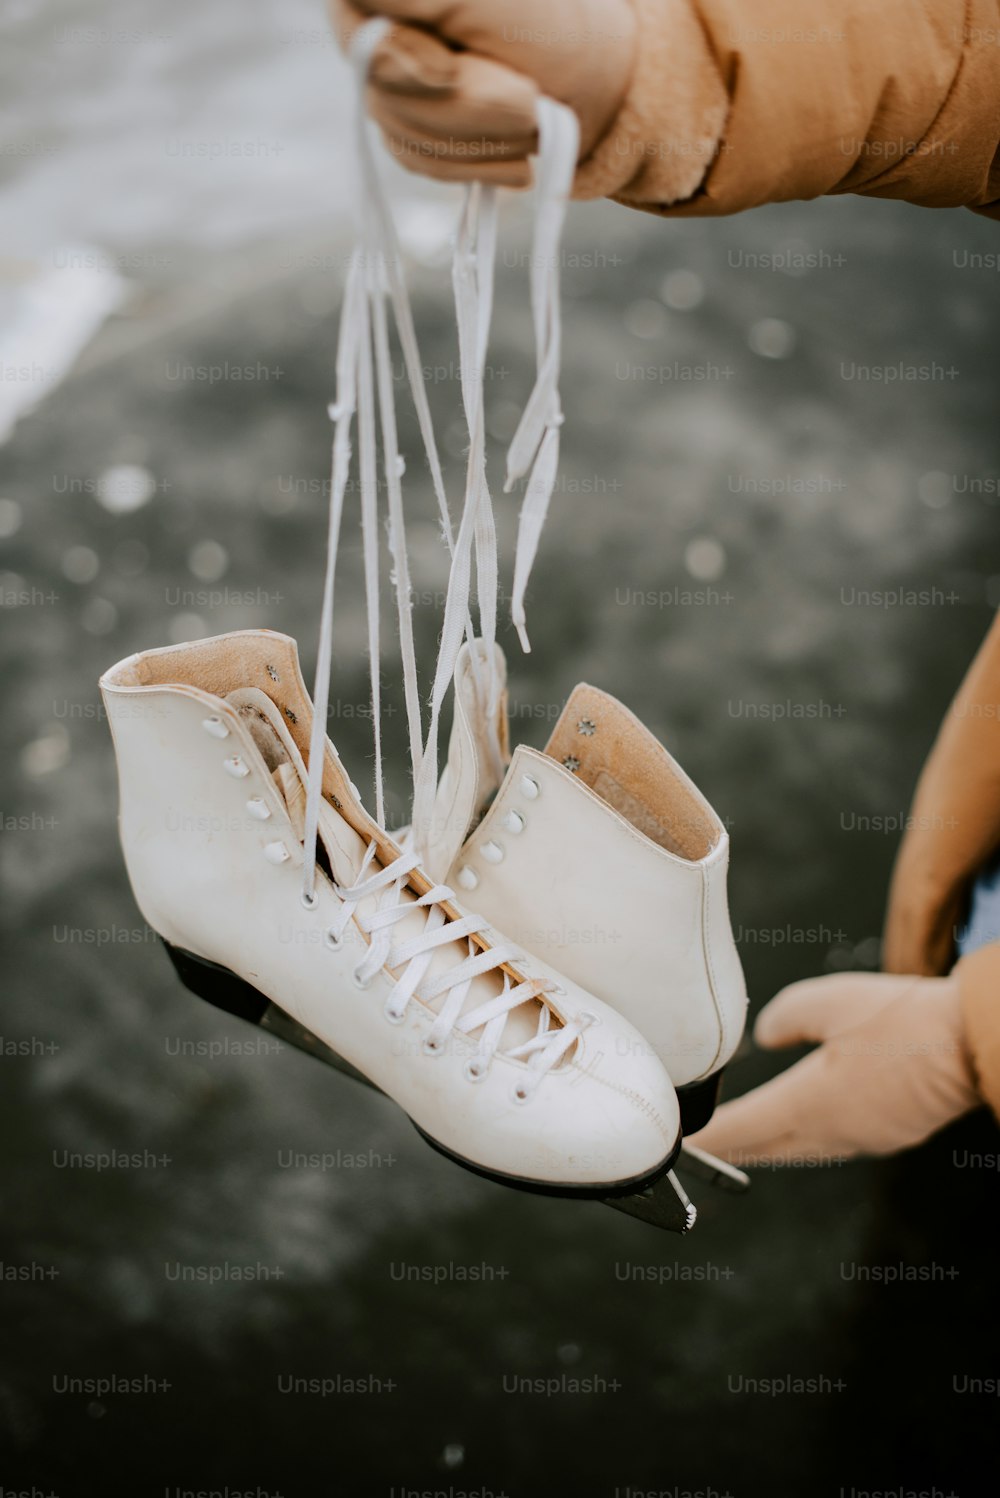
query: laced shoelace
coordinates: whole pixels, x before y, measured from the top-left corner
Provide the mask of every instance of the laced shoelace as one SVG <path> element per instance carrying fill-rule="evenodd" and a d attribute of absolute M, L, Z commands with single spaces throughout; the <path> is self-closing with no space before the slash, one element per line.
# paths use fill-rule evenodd
<path fill-rule="evenodd" d="M 453 897 L 449 887 L 437 884 L 418 898 L 403 902 L 400 897 L 407 879 L 420 862 L 414 849 L 365 878 L 375 854 L 374 844 L 370 846 L 354 883 L 335 887 L 343 905 L 339 925 L 330 929 L 331 940 L 338 945 L 352 917 L 370 938 L 368 951 L 354 972 L 355 980 L 364 989 L 382 968 L 403 969 L 385 1007 L 386 1017 L 398 1024 L 405 1019 L 407 1007 L 419 986 L 424 1002 L 448 995 L 423 1043 L 429 1053 L 441 1052 L 454 1031 L 467 1036 L 482 1028 L 478 1048 L 465 1067 L 471 1080 L 481 1079 L 500 1045 L 509 1014 L 538 995 L 539 981 L 527 978 L 513 985 L 506 971 L 500 993 L 466 1010 L 471 984 L 476 977 L 489 973 L 518 956 L 511 942 L 500 942 L 483 951 L 470 940 L 466 958 L 433 978 L 427 973 L 436 951 L 449 943 L 471 938 L 487 928 L 487 923 L 473 915 L 447 921 L 441 903 Z M 506 1057 L 528 1061 L 529 1076 L 515 1089 L 518 1100 L 524 1102 L 575 1042 L 585 1026 L 582 1019 L 550 1030 L 550 1008 L 542 1003 L 535 1036 L 502 1052 Z M 427 911 L 421 934 L 396 942 L 391 928 L 413 915 L 415 908 Z M 376 909 L 365 917 L 355 908 L 371 897 L 377 897 Z"/>
<path fill-rule="evenodd" d="M 383 966 L 402 969 L 385 1012 L 399 1022 L 419 985 L 425 1002 L 447 995 L 425 1043 L 434 1052 L 453 1033 L 483 1032 L 469 1078 L 485 1074 L 511 1012 L 530 999 L 540 1000 L 536 1034 L 503 1054 L 527 1061 L 531 1078 L 515 1094 L 523 1101 L 583 1033 L 585 1018 L 551 1029 L 551 1010 L 541 995 L 552 986 L 530 978 L 514 984 L 502 968 L 520 955 L 508 941 L 482 949 L 474 940 L 488 925 L 474 916 L 448 919 L 441 903 L 455 898 L 448 885 L 436 885 L 417 899 L 402 897 L 420 860 L 420 845 L 436 795 L 440 712 L 453 679 L 463 636 L 475 641 L 470 609 L 472 558 L 475 552 L 481 636 L 486 643 L 487 684 L 480 678 L 477 646 L 470 650 L 474 684 L 494 725 L 498 695 L 494 655 L 498 574 L 496 530 L 486 473 L 484 400 L 485 360 L 491 318 L 497 226 L 495 190 L 474 185 L 465 194 L 453 268 L 463 404 L 470 438 L 465 501 L 457 538 L 453 532 L 393 219 L 383 191 L 364 106 L 364 86 L 372 54 L 389 25 L 379 18 L 358 30 L 350 52 L 357 83 L 355 124 L 362 178 L 361 235 L 346 278 L 337 352 L 328 539 L 306 794 L 302 899 L 310 908 L 314 903 L 331 661 L 336 568 L 351 455 L 351 428 L 357 418 L 363 552 L 375 755 L 376 822 L 385 825 L 380 719 L 381 711 L 376 406 L 381 437 L 415 804 L 409 842 L 398 858 L 368 874 L 377 852 L 373 841 L 352 884 L 335 888 L 343 906 L 337 941 L 354 915 L 371 942 L 355 978 L 365 986 Z M 520 522 L 515 574 L 523 643 L 523 594 L 554 480 L 558 445 L 558 241 L 577 149 L 577 122 L 569 110 L 546 99 L 538 110 L 542 162 L 532 270 L 532 304 L 537 350 L 537 379 L 508 460 L 508 486 L 534 462 Z M 423 740 L 411 614 L 411 594 L 392 382 L 386 296 L 391 302 L 451 564 L 427 736 Z M 432 979 L 426 977 L 437 948 L 467 939 L 468 956 Z M 473 979 L 494 971 L 503 985 L 499 994 L 463 1013 Z M 391 929 L 417 907 L 428 911 L 420 936 L 394 943 Z M 364 918 L 355 907 L 374 896 L 375 911 Z M 499 765 L 499 743 L 489 745 Z"/>

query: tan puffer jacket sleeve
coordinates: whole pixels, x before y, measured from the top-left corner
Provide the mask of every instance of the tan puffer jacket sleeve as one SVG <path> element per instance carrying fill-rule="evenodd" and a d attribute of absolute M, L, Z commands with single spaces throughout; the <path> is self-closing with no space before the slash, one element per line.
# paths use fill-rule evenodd
<path fill-rule="evenodd" d="M 959 996 L 965 1032 L 979 1094 L 1000 1119 L 1000 943 L 994 942 L 978 950 L 962 960 L 956 969 L 959 986 Z"/>
<path fill-rule="evenodd" d="M 930 207 L 964 206 L 1000 218 L 1000 0 L 756 0 L 634 0 L 640 23 L 640 46 L 632 86 L 616 122 L 577 172 L 576 197 L 610 196 L 626 205 L 672 216 L 725 215 L 770 202 L 847 192 L 899 199 Z"/>
<path fill-rule="evenodd" d="M 947 712 L 919 779 L 893 875 L 883 947 L 883 961 L 888 971 L 939 976 L 948 971 L 954 961 L 956 930 L 964 917 L 967 894 L 978 872 L 1000 846 L 1000 618 L 998 614 Z"/>
<path fill-rule="evenodd" d="M 893 876 L 883 947 L 883 964 L 887 971 L 935 975 L 949 971 L 954 960 L 957 928 L 964 918 L 968 893 L 977 873 L 1000 845 L 1000 620 L 997 616 L 946 715 L 917 786 L 907 832 L 900 847 Z M 1000 941 L 995 941 L 964 958 L 956 969 L 965 1029 L 980 1092 L 1000 1117 Z"/>

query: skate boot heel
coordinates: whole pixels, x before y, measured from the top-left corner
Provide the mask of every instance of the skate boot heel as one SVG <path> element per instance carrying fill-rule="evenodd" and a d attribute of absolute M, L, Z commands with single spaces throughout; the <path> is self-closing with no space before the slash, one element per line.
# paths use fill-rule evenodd
<path fill-rule="evenodd" d="M 684 1135 L 695 1133 L 706 1125 L 710 1121 L 717 1103 L 720 1083 L 726 1067 L 722 1067 L 703 1080 L 677 1087 L 677 1095 L 680 1108 L 682 1128 Z"/>
<path fill-rule="evenodd" d="M 164 940 L 164 947 L 180 979 L 191 992 L 223 1011 L 259 1026 L 270 1003 L 264 995 L 229 970 L 207 959 L 201 958 Z"/>
<path fill-rule="evenodd" d="M 320 1040 L 250 984 L 219 964 L 197 956 L 164 940 L 164 947 L 182 983 L 195 995 L 223 1011 L 257 1026 L 290 1045 L 308 1054 L 377 1092 L 378 1087 L 330 1047 Z"/>

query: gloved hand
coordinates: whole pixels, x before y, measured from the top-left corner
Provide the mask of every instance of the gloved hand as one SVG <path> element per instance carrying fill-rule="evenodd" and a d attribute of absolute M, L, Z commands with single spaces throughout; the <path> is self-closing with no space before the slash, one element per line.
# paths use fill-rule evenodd
<path fill-rule="evenodd" d="M 476 180 L 517 188 L 531 185 L 528 158 L 537 148 L 535 102 L 539 92 L 570 106 L 580 121 L 580 160 L 585 158 L 615 119 L 633 76 L 637 44 L 636 18 L 629 0 L 354 0 L 331 0 L 335 28 L 345 49 L 357 27 L 378 14 L 398 22 L 373 54 L 368 109 L 385 133 L 392 153 L 407 167 L 443 181 Z"/>
<path fill-rule="evenodd" d="M 690 1138 L 695 1145 L 747 1169 L 761 1161 L 786 1164 L 832 1163 L 858 1155 L 885 1155 L 916 1145 L 980 1103 L 964 1033 L 956 977 L 928 978 L 879 974 L 846 973 L 795 983 L 781 991 L 760 1013 L 754 1031 L 755 1042 L 768 1049 L 819 1041 L 819 1048 L 764 1085 L 718 1108 L 708 1125 Z"/>

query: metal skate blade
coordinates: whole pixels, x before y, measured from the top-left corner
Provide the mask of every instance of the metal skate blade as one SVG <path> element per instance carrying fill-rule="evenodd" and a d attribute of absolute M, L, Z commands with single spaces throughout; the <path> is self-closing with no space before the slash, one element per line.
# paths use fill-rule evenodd
<path fill-rule="evenodd" d="M 669 1171 L 651 1186 L 636 1194 L 603 1199 L 606 1205 L 661 1229 L 681 1234 L 687 1233 L 695 1224 L 698 1211 L 688 1197 L 673 1171 Z"/>
<path fill-rule="evenodd" d="M 744 1193 L 750 1188 L 751 1180 L 745 1172 L 723 1160 L 684 1141 L 677 1167 L 724 1191 L 731 1193 Z"/>

